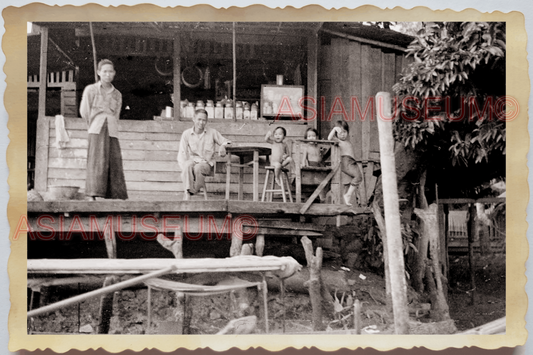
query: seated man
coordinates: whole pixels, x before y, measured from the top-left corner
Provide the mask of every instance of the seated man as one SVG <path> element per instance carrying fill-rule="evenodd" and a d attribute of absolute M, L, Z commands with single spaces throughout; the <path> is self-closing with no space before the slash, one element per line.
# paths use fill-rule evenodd
<path fill-rule="evenodd" d="M 190 194 L 195 194 L 204 184 L 205 176 L 210 175 L 214 165 L 213 157 L 216 144 L 220 145 L 219 156 L 225 156 L 226 152 L 224 147 L 231 142 L 225 138 L 215 129 L 207 128 L 207 112 L 203 109 L 197 109 L 193 119 L 194 125 L 192 128 L 185 130 L 182 135 L 178 155 L 178 161 L 179 165 L 182 170 L 182 181 L 184 185 L 185 196 L 187 200 Z"/>

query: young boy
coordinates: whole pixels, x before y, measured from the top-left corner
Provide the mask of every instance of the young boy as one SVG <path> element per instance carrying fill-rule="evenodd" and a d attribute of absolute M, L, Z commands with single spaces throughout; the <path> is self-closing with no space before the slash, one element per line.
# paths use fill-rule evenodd
<path fill-rule="evenodd" d="M 271 164 L 274 168 L 274 174 L 276 183 L 281 186 L 281 176 L 280 178 L 281 169 L 286 166 L 292 162 L 292 160 L 289 148 L 287 144 L 284 140 L 286 136 L 286 132 L 285 128 L 281 127 L 277 127 L 274 132 L 268 131 L 265 137 L 265 141 L 272 144 Z"/>

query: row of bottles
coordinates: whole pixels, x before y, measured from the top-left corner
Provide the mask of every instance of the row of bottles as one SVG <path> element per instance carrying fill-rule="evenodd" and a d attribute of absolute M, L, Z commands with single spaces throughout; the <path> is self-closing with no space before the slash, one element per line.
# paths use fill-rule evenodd
<path fill-rule="evenodd" d="M 202 100 L 198 100 L 195 104 L 186 100 L 182 100 L 180 104 L 180 111 L 181 117 L 188 118 L 194 117 L 194 112 L 198 109 L 205 109 L 208 115 L 208 119 L 233 119 L 234 117 L 233 100 L 225 99 L 221 101 L 218 101 L 215 105 L 213 100 L 207 100 L 205 104 Z M 259 120 L 259 107 L 257 102 L 250 106 L 248 102 L 238 101 L 235 104 L 235 119 L 244 119 Z"/>

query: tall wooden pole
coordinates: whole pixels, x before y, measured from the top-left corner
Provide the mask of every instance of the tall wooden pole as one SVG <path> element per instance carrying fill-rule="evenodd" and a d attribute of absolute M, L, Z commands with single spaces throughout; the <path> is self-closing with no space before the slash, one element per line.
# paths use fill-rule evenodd
<path fill-rule="evenodd" d="M 236 78 L 237 74 L 236 63 L 236 24 L 234 21 L 233 23 L 232 42 L 233 72 L 233 120 L 236 120 Z"/>
<path fill-rule="evenodd" d="M 89 26 L 91 39 L 93 56 L 93 60 L 94 72 L 95 82 L 98 82 L 97 65 L 97 59 L 96 48 L 95 44 L 94 35 L 93 31 L 92 22 L 89 22 Z"/>
<path fill-rule="evenodd" d="M 46 114 L 45 115 L 46 105 L 46 98 L 47 76 L 47 65 L 48 43 L 48 28 L 43 26 L 44 27 L 40 27 L 41 39 L 41 52 L 40 61 L 39 84 L 39 90 L 38 113 L 38 118 L 44 118 Z"/>
<path fill-rule="evenodd" d="M 409 329 L 408 321 L 409 317 L 407 302 L 407 296 L 401 231 L 395 162 L 394 151 L 394 141 L 392 132 L 391 105 L 391 98 L 389 93 L 379 92 L 376 96 L 378 131 L 379 129 L 379 140 L 381 163 L 382 167 L 384 207 L 387 238 L 388 254 L 395 329 L 395 334 L 407 334 Z"/>
<path fill-rule="evenodd" d="M 475 305 L 475 296 L 476 288 L 475 275 L 474 252 L 474 239 L 476 231 L 476 224 L 475 220 L 476 212 L 475 204 L 471 203 L 469 206 L 469 216 L 467 232 L 468 232 L 468 247 L 469 263 L 471 283 L 471 305 Z"/>
<path fill-rule="evenodd" d="M 179 33 L 175 33 L 173 40 L 173 99 L 174 115 L 174 119 L 180 119 L 181 117 L 181 80 L 181 37 Z"/>

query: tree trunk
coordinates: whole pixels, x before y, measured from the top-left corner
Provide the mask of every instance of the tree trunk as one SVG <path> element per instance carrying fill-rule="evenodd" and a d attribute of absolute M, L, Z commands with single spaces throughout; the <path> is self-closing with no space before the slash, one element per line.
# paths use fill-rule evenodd
<path fill-rule="evenodd" d="M 449 310 L 444 293 L 443 279 L 440 266 L 439 253 L 439 237 L 437 217 L 437 205 L 432 203 L 431 207 L 424 210 L 419 209 L 415 209 L 415 212 L 420 219 L 424 221 L 424 228 L 421 233 L 425 235 L 429 242 L 432 273 L 429 265 L 427 266 L 425 271 L 426 279 L 431 296 L 433 311 L 432 316 L 436 321 L 441 321 L 450 319 L 449 314 Z"/>
<path fill-rule="evenodd" d="M 423 280 L 426 270 L 426 266 L 429 242 L 427 233 L 422 232 L 419 239 L 418 244 L 418 259 L 417 261 L 413 279 L 413 285 L 416 291 L 420 293 L 424 292 L 424 284 Z M 428 209 L 427 200 L 425 196 L 425 184 L 427 172 L 425 169 L 421 174 L 419 182 L 418 203 L 421 209 Z M 419 216 L 419 226 L 420 231 L 426 231 L 425 221 Z"/>

